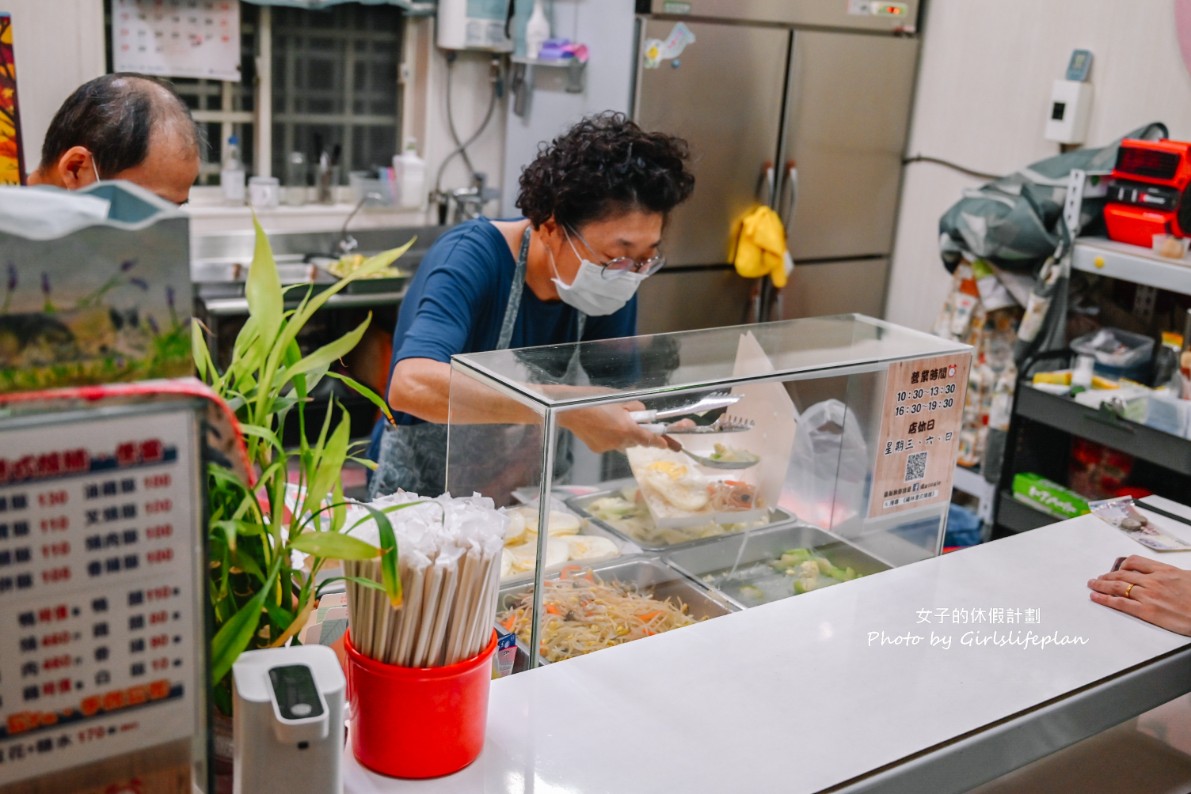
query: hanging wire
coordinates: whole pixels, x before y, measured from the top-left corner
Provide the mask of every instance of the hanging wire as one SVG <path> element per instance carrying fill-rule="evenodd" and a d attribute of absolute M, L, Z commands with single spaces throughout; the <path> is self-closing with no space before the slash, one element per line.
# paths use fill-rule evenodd
<path fill-rule="evenodd" d="M 457 54 L 451 51 L 447 56 L 446 96 L 447 116 L 449 131 L 456 147 L 441 163 L 436 176 L 435 185 L 435 193 L 441 195 L 442 178 L 446 168 L 455 157 L 461 156 L 467 169 L 470 180 L 475 178 L 476 170 L 467 152 L 467 148 L 475 142 L 485 130 L 493 115 L 500 88 L 499 62 L 493 58 L 492 65 L 493 75 L 491 81 L 492 88 L 487 109 L 479 128 L 465 141 L 461 141 L 455 122 L 452 109 L 452 77 Z"/>
<path fill-rule="evenodd" d="M 907 165 L 918 162 L 922 162 L 936 164 L 976 178 L 992 181 L 999 179 L 1002 175 L 991 174 L 974 170 L 947 160 L 924 155 L 914 155 L 903 159 L 902 163 Z"/>

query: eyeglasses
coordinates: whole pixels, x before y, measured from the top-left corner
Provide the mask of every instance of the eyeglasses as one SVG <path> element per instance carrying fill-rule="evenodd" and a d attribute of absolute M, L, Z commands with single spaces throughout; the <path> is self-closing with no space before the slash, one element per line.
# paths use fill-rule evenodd
<path fill-rule="evenodd" d="M 647 259 L 640 261 L 624 256 L 612 258 L 599 264 L 603 273 L 628 271 L 645 276 L 649 276 L 657 272 L 665 263 L 665 256 L 659 253 Z M 572 234 L 579 239 L 590 252 L 596 253 L 594 249 L 576 229 L 563 229 L 568 236 Z"/>

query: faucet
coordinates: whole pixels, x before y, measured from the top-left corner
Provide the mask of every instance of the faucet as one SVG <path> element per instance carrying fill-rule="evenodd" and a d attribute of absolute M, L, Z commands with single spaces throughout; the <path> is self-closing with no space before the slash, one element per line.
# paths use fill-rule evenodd
<path fill-rule="evenodd" d="M 453 222 L 457 223 L 477 217 L 482 213 L 484 205 L 500 196 L 500 191 L 495 188 L 486 187 L 486 174 L 476 172 L 473 176 L 473 183 L 470 187 L 456 189 L 447 194 L 449 201 L 453 203 L 454 214 Z"/>
<path fill-rule="evenodd" d="M 383 196 L 377 192 L 367 192 L 357 203 L 347 217 L 340 232 L 339 238 L 333 247 L 332 256 L 340 258 L 349 254 L 359 246 L 358 242 L 348 231 L 348 226 L 353 218 L 368 201 L 379 202 L 383 200 Z"/>

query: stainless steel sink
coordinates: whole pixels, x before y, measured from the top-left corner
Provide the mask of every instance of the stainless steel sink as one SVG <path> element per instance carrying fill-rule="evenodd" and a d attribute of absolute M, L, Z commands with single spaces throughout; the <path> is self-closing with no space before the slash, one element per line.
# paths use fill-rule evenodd
<path fill-rule="evenodd" d="M 191 239 L 191 279 L 198 284 L 235 284 L 243 281 L 252 258 L 256 239 L 251 231 L 216 235 L 205 235 Z M 329 256 L 339 238 L 338 231 L 270 234 L 269 238 L 283 283 L 320 282 L 319 269 L 312 276 L 310 263 L 313 258 Z M 416 242 L 397 263 L 400 268 L 412 272 L 435 239 L 451 227 L 443 226 L 423 226 L 353 230 L 352 234 L 358 242 L 358 252 L 375 253 L 403 245 L 412 237 Z"/>
<path fill-rule="evenodd" d="M 196 237 L 191 242 L 191 275 L 199 299 L 208 314 L 229 315 L 243 314 L 248 310 L 243 290 L 255 247 L 255 235 L 249 231 Z M 335 259 L 328 254 L 339 239 L 339 231 L 270 234 L 269 239 L 283 285 L 310 283 L 317 289 L 335 282 L 335 277 L 325 270 L 326 263 Z M 352 231 L 361 254 L 374 253 L 398 247 L 415 237 L 414 245 L 394 264 L 411 276 L 428 248 L 450 226 L 422 226 Z M 409 276 L 360 280 L 348 286 L 344 293 L 332 297 L 331 302 L 338 306 L 392 304 L 401 301 Z M 295 301 L 301 296 L 291 296 Z"/>
<path fill-rule="evenodd" d="M 193 261 L 191 265 L 192 282 L 198 284 L 223 284 L 244 282 L 248 275 L 250 258 L 243 260 L 217 260 Z M 287 258 L 277 260 L 278 273 L 282 284 L 291 284 L 308 282 L 317 283 L 331 283 L 335 278 L 314 263 L 303 262 L 301 256 L 295 259 Z"/>

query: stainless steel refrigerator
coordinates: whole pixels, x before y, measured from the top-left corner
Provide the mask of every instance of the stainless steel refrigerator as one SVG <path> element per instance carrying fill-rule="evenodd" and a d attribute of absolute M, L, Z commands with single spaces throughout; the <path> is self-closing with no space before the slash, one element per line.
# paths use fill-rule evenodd
<path fill-rule="evenodd" d="M 697 183 L 693 198 L 674 213 L 664 236 L 668 266 L 642 286 L 641 331 L 646 332 L 726 325 L 759 318 L 746 312 L 761 305 L 760 319 L 777 319 L 855 311 L 881 317 L 886 292 L 906 137 L 919 51 L 917 32 L 920 0 L 884 3 L 854 0 L 637 0 L 637 61 L 630 113 L 642 126 L 683 135 L 692 145 Z M 796 267 L 779 299 L 750 303 L 752 283 L 737 277 L 729 264 L 740 219 L 760 202 L 781 214 Z M 667 42 L 683 36 L 679 22 L 695 37 L 676 57 L 666 58 Z M 662 60 L 652 69 L 645 65 L 661 41 Z"/>

